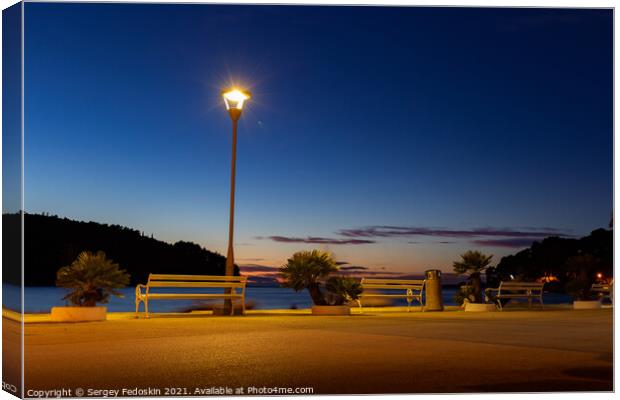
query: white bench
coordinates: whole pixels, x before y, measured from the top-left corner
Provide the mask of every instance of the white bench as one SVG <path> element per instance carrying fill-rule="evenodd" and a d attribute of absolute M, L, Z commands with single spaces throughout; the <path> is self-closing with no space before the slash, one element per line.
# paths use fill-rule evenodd
<path fill-rule="evenodd" d="M 602 300 L 606 297 L 613 303 L 613 285 L 611 284 L 592 284 L 590 291 L 598 294 L 601 300 Z"/>
<path fill-rule="evenodd" d="M 494 298 L 498 308 L 502 311 L 502 306 L 501 299 L 509 299 L 522 298 L 527 299 L 529 308 L 531 308 L 533 299 L 537 299 L 544 310 L 543 298 L 543 292 L 544 282 L 540 283 L 536 282 L 503 281 L 502 281 L 500 282 L 499 288 L 487 288 L 485 291 L 485 297 L 488 302 L 493 292 L 497 292 Z"/>
<path fill-rule="evenodd" d="M 189 300 L 222 299 L 238 300 L 241 302 L 242 312 L 245 315 L 245 292 L 247 277 L 243 276 L 226 276 L 192 275 L 150 274 L 146 285 L 138 284 L 135 291 L 136 317 L 138 317 L 139 307 L 140 303 L 143 302 L 147 319 L 149 317 L 148 304 L 149 300 Z M 196 291 L 191 293 L 185 292 L 180 293 L 160 292 L 152 292 L 151 288 L 194 288 L 199 289 L 216 288 L 227 289 L 222 293 L 208 293 Z M 231 316 L 234 312 L 234 307 L 231 307 Z"/>
<path fill-rule="evenodd" d="M 407 301 L 407 310 L 409 313 L 411 304 L 415 299 L 423 307 L 422 296 L 425 284 L 425 280 L 409 280 L 387 279 L 378 279 L 362 278 L 361 283 L 363 290 L 357 301 L 361 312 L 362 312 L 362 299 L 365 298 L 375 297 L 396 298 L 405 298 Z M 372 290 L 386 290 L 389 291 L 388 293 L 372 292 Z M 368 294 L 366 290 L 371 290 Z M 396 293 L 395 291 L 398 291 L 402 293 Z"/>

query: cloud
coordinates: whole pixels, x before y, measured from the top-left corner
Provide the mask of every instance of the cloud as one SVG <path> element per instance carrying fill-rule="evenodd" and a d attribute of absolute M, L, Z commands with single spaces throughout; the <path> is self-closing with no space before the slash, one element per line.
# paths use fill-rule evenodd
<path fill-rule="evenodd" d="M 356 271 L 365 270 L 369 270 L 369 268 L 368 267 L 360 266 L 341 266 L 339 269 L 342 271 Z"/>
<path fill-rule="evenodd" d="M 271 273 L 275 273 L 279 272 L 277 267 L 273 267 L 253 264 L 249 264 L 251 265 L 240 265 L 239 268 L 241 272 L 246 273 L 266 272 Z"/>
<path fill-rule="evenodd" d="M 343 229 L 337 232 L 342 236 L 356 238 L 399 237 L 424 236 L 431 237 L 469 238 L 484 237 L 503 237 L 544 238 L 548 236 L 569 236 L 568 234 L 557 229 L 551 228 L 528 229 L 494 228 L 483 228 L 461 229 L 397 226 L 382 226 L 381 225 L 354 229 Z"/>
<path fill-rule="evenodd" d="M 269 239 L 276 242 L 287 243 L 298 243 L 321 244 L 346 245 L 352 245 L 371 244 L 376 242 L 374 240 L 356 239 L 341 239 L 318 237 L 308 237 L 304 238 L 296 237 L 274 236 L 270 236 L 266 237 L 257 237 L 257 239 Z"/>
<path fill-rule="evenodd" d="M 533 242 L 538 240 L 541 238 L 509 238 L 505 239 L 491 239 L 483 240 L 485 239 L 471 241 L 473 243 L 482 246 L 496 247 L 515 248 L 525 248 L 531 246 Z"/>
<path fill-rule="evenodd" d="M 432 242 L 414 241 L 407 241 L 408 244 L 422 244 L 426 243 L 445 244 L 453 244 L 458 242 L 452 241 L 438 241 Z"/>
<path fill-rule="evenodd" d="M 404 273 L 398 272 L 393 272 L 373 270 L 368 269 L 364 270 L 342 270 L 342 268 L 335 274 L 342 276 L 361 278 L 361 277 L 388 278 L 392 278 L 399 277 Z"/>

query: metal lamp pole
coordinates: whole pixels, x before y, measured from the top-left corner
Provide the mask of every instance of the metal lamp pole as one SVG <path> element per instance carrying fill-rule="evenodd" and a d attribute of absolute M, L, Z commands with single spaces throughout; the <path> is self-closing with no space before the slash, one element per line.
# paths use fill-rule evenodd
<path fill-rule="evenodd" d="M 234 216 L 236 165 L 236 157 L 237 135 L 238 120 L 240 119 L 244 102 L 251 97 L 250 93 L 233 88 L 222 93 L 226 107 L 229 113 L 232 123 L 232 146 L 231 169 L 230 207 L 228 247 L 225 270 L 225 276 L 234 276 L 234 252 L 233 248 L 234 236 Z M 231 299 L 226 299 L 224 305 L 224 313 L 228 314 L 231 311 L 232 303 Z M 226 293 L 230 294 L 233 289 L 227 289 Z"/>
<path fill-rule="evenodd" d="M 235 181 L 236 175 L 236 157 L 237 135 L 237 131 L 238 121 L 241 115 L 241 109 L 230 109 L 229 112 L 232 122 L 232 146 L 231 169 L 230 205 L 229 228 L 228 246 L 225 272 L 226 276 L 234 276 L 234 252 L 233 248 L 234 228 Z"/>

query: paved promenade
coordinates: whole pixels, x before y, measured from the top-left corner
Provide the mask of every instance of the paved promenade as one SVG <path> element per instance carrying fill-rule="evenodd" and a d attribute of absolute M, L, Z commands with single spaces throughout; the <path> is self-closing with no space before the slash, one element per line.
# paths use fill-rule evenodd
<path fill-rule="evenodd" d="M 316 394 L 345 393 L 434 393 L 443 392 L 612 390 L 612 310 L 587 311 L 553 310 L 509 311 L 490 313 L 468 313 L 453 311 L 434 313 L 374 312 L 346 317 L 317 317 L 298 312 L 250 312 L 246 317 L 219 317 L 200 315 L 169 315 L 137 320 L 119 314 L 107 322 L 73 324 L 27 323 L 25 330 L 26 389 L 116 389 L 181 388 L 183 394 L 208 394 L 212 387 L 244 388 L 246 394 L 249 387 L 311 387 Z M 5 318 L 4 324 L 17 324 Z"/>

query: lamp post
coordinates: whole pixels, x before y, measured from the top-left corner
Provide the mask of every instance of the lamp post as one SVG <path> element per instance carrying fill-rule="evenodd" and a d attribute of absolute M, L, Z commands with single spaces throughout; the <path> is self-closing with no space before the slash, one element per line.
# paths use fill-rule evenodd
<path fill-rule="evenodd" d="M 236 168 L 236 155 L 237 133 L 238 120 L 240 119 L 243 107 L 246 100 L 250 99 L 251 95 L 249 92 L 240 90 L 235 88 L 231 88 L 222 92 L 225 105 L 232 121 L 232 146 L 231 169 L 230 207 L 228 248 L 226 261 L 225 276 L 234 276 L 234 254 L 233 247 L 234 225 L 235 180 Z M 224 312 L 228 312 L 232 306 L 232 300 L 226 299 L 224 307 Z M 231 293 L 229 288 L 226 293 Z"/>

